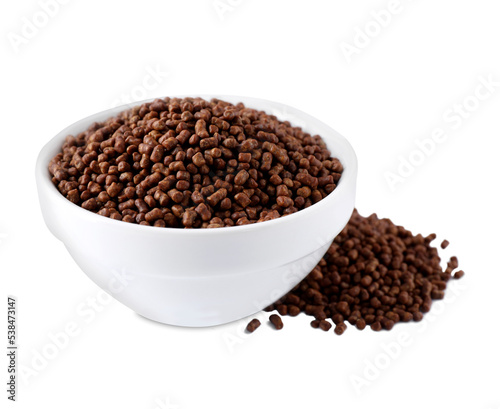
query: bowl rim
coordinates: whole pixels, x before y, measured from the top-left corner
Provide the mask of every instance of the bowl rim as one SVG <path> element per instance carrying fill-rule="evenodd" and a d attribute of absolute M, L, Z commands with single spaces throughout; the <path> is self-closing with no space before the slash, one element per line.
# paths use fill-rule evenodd
<path fill-rule="evenodd" d="M 39 152 L 35 168 L 37 187 L 39 191 L 44 190 L 58 205 L 65 206 L 76 215 L 91 222 L 100 222 L 115 228 L 119 227 L 140 233 L 149 233 L 158 235 L 173 234 L 179 234 L 191 236 L 238 234 L 255 230 L 263 230 L 275 228 L 285 223 L 292 223 L 299 218 L 306 218 L 315 213 L 326 210 L 330 203 L 349 189 L 349 185 L 356 184 L 358 164 L 355 152 L 348 140 L 324 122 L 298 109 L 283 103 L 260 98 L 231 95 L 201 95 L 197 96 L 185 95 L 160 96 L 118 106 L 89 115 L 67 126 L 59 132 L 46 143 Z M 94 122 L 99 122 L 104 120 L 95 118 L 106 116 L 110 117 L 132 107 L 168 97 L 173 98 L 202 98 L 207 100 L 218 99 L 232 103 L 241 102 L 247 107 L 262 111 L 266 111 L 257 104 L 267 104 L 276 106 L 298 118 L 303 119 L 305 124 L 305 132 L 316 134 L 307 129 L 307 123 L 314 123 L 314 128 L 321 127 L 328 131 L 328 136 L 320 135 L 323 140 L 328 144 L 328 140 L 333 137 L 336 145 L 343 145 L 345 153 L 342 162 L 343 170 L 342 175 L 334 191 L 329 194 L 323 199 L 309 207 L 288 215 L 264 222 L 238 226 L 229 226 L 211 229 L 205 228 L 193 228 L 165 227 L 147 226 L 134 223 L 128 223 L 103 216 L 85 209 L 64 197 L 52 182 L 48 169 L 48 165 L 53 156 L 53 152 L 57 147 L 61 148 L 64 140 L 69 134 L 76 134 L 69 129 L 81 127 L 81 133 Z M 333 151 L 331 157 L 336 157 Z"/>

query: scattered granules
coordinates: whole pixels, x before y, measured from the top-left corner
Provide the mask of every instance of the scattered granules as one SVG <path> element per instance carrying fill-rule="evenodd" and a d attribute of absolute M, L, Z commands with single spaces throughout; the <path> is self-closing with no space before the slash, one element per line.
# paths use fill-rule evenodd
<path fill-rule="evenodd" d="M 276 311 L 281 315 L 295 316 L 302 312 L 315 318 L 311 323 L 312 327 L 328 331 L 331 327 L 329 319 L 336 325 L 334 331 L 338 336 L 346 331 L 346 321 L 361 331 L 367 326 L 376 331 L 392 329 L 397 322 L 422 321 L 424 314 L 430 311 L 433 300 L 442 299 L 449 279 L 458 267 L 458 258 L 452 257 L 443 271 L 437 248 L 430 244 L 436 237 L 435 233 L 425 237 L 420 234 L 414 235 L 409 231 L 387 219 L 380 219 L 374 214 L 368 217 L 363 217 L 355 210 L 347 226 L 335 239 L 328 251 L 319 263 L 307 277 L 279 301 L 268 307 L 266 311 Z M 453 278 L 461 278 L 465 273 L 461 270 L 454 273 Z M 269 318 L 274 323 L 279 317 L 275 314 Z"/>
<path fill-rule="evenodd" d="M 272 314 L 271 316 L 270 314 L 269 320 L 275 328 L 277 330 L 281 330 L 283 327 L 283 323 L 280 316 L 276 314 Z"/>
<path fill-rule="evenodd" d="M 258 319 L 252 319 L 248 324 L 246 328 L 246 331 L 250 333 L 253 333 L 256 329 L 260 327 L 261 323 Z"/>

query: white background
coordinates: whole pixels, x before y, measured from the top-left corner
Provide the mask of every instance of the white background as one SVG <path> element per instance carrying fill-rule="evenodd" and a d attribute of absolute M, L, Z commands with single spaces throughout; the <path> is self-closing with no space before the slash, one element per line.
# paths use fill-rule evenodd
<path fill-rule="evenodd" d="M 446 407 L 486 409 L 499 408 L 498 296 L 500 277 L 498 265 L 500 110 L 499 1 L 400 0 L 387 16 L 390 1 L 307 1 L 221 0 L 188 1 L 149 0 L 67 1 L 47 18 L 38 0 L 2 2 L 0 13 L 1 28 L 0 229 L 0 287 L 1 345 L 6 343 L 6 298 L 9 293 L 18 297 L 19 362 L 28 372 L 19 380 L 18 403 L 10 404 L 6 398 L 7 364 L 2 346 L 0 407 L 49 408 L 287 408 Z M 39 210 L 34 179 L 34 165 L 39 148 L 60 130 L 78 119 L 130 100 L 177 94 L 228 94 L 260 97 L 289 104 L 320 118 L 348 138 L 356 150 L 360 165 L 357 205 L 363 215 L 375 212 L 418 233 L 436 233 L 452 243 L 444 255 L 457 255 L 467 275 L 448 290 L 445 301 L 435 304 L 425 323 L 398 325 L 393 331 L 377 333 L 349 328 L 342 337 L 309 328 L 309 317 L 284 318 L 285 329 L 277 333 L 265 324 L 248 338 L 241 331 L 248 320 L 211 329 L 183 329 L 148 322 L 117 302 L 94 301 L 102 292 L 79 270 L 64 248 L 46 229 Z M 435 128 L 443 128 L 448 138 L 426 156 L 416 153 L 417 142 L 431 137 Z M 421 159 L 418 166 L 391 189 L 386 179 L 387 172 L 397 173 L 400 162 Z M 79 333 L 54 352 L 51 339 L 73 323 Z M 490 93 L 480 88 L 481 102 L 474 95 L 480 82 L 497 81 Z M 460 123 L 454 112 L 465 102 L 468 109 Z M 160 71 L 156 79 L 142 86 L 151 71 Z M 386 16 L 383 28 L 373 13 Z M 50 358 L 40 362 L 40 353 L 48 353 Z M 38 25 L 29 33 L 29 21 Z"/>

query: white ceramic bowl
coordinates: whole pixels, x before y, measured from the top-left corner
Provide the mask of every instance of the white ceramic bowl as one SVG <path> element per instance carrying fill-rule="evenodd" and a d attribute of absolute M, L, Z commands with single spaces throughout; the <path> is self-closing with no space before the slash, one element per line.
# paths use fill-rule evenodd
<path fill-rule="evenodd" d="M 48 169 L 49 162 L 60 150 L 66 135 L 80 133 L 94 122 L 103 121 L 128 107 L 122 106 L 101 112 L 79 121 L 63 130 L 44 146 L 39 155 L 36 167 L 36 177 L 40 203 L 44 219 L 51 232 L 62 242 L 81 269 L 98 285 L 124 304 L 143 316 L 159 322 L 182 326 L 200 327 L 222 324 L 242 318 L 259 311 L 285 294 L 308 274 L 324 254 L 337 234 L 344 228 L 354 208 L 357 167 L 357 160 L 354 152 L 347 140 L 322 122 L 298 110 L 282 104 L 254 98 L 223 96 L 216 97 L 236 104 L 241 101 L 250 107 L 266 111 L 303 128 L 308 133 L 321 135 L 334 156 L 344 165 L 344 171 L 336 189 L 323 200 L 294 214 L 258 224 L 212 229 L 185 229 L 152 227 L 126 223 L 97 215 L 74 204 L 61 195 L 51 181 Z"/>

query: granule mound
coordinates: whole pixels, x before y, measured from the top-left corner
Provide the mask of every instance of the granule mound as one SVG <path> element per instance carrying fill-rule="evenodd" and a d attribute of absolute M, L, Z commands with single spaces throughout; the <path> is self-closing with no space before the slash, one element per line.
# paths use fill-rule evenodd
<path fill-rule="evenodd" d="M 249 224 L 270 220 L 299 211 L 321 200 L 335 189 L 344 169 L 338 159 L 333 158 L 320 136 L 308 134 L 301 129 L 264 112 L 215 99 L 208 101 L 198 98 L 164 98 L 137 106 L 101 123 L 96 123 L 76 136 L 68 136 L 60 152 L 50 162 L 49 169 L 54 184 L 67 199 L 85 209 L 110 218 L 127 222 L 161 227 L 210 228 Z"/>
<path fill-rule="evenodd" d="M 432 302 L 443 298 L 449 278 L 460 278 L 465 274 L 461 270 L 453 273 L 458 267 L 457 257 L 452 257 L 443 271 L 437 248 L 430 244 L 436 237 L 435 233 L 425 237 L 420 234 L 415 235 L 401 226 L 396 226 L 390 219 L 380 219 L 374 214 L 368 217 L 361 217 L 355 209 L 347 226 L 335 239 L 327 253 L 307 277 L 279 301 L 268 307 L 266 311 L 276 311 L 282 316 L 286 315 L 297 316 L 301 311 L 316 318 L 311 323 L 312 327 L 328 331 L 332 325 L 326 320 L 331 319 L 336 326 L 334 332 L 340 336 L 346 329 L 346 321 L 361 331 L 368 325 L 373 331 L 390 330 L 398 322 L 420 321 L 430 309 Z"/>

